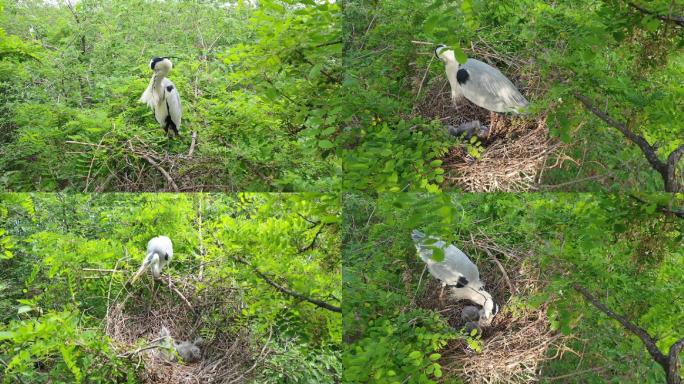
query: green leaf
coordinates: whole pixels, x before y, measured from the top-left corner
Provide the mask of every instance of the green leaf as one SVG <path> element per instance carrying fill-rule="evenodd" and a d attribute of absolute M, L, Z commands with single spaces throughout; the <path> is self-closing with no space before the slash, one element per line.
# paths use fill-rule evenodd
<path fill-rule="evenodd" d="M 0 331 L 0 340 L 12 339 L 15 335 L 15 333 L 14 332 L 6 331 Z"/>
<path fill-rule="evenodd" d="M 327 140 L 322 140 L 318 142 L 319 147 L 323 149 L 329 149 L 334 147 L 334 145 L 331 141 Z"/>
<path fill-rule="evenodd" d="M 441 262 L 443 261 L 445 256 L 444 249 L 440 247 L 429 247 L 433 250 L 431 257 L 434 261 Z"/>
<path fill-rule="evenodd" d="M 468 58 L 464 51 L 458 45 L 454 45 L 453 48 L 456 60 L 461 64 L 465 64 L 467 62 Z"/>

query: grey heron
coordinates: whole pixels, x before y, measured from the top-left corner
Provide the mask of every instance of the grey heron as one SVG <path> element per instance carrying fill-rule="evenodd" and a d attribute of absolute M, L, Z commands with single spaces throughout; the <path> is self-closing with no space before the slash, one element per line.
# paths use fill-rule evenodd
<path fill-rule="evenodd" d="M 150 62 L 150 67 L 154 72 L 152 77 L 148 86 L 140 98 L 140 102 L 145 103 L 153 109 L 156 119 L 168 136 L 169 130 L 172 130 L 177 137 L 179 135 L 182 113 L 180 96 L 173 82 L 166 77 L 173 67 L 172 61 L 165 57 L 155 57 Z"/>
<path fill-rule="evenodd" d="M 482 306 L 479 319 L 481 324 L 489 325 L 493 317 L 498 311 L 498 307 L 490 295 L 484 288 L 484 284 L 480 279 L 478 267 L 462 251 L 452 244 L 447 245 L 444 241 L 431 236 L 429 242 L 427 235 L 415 229 L 412 233 L 412 239 L 420 257 L 426 264 L 431 275 L 441 281 L 443 285 L 449 288 L 452 297 L 458 300 L 468 300 Z M 444 260 L 436 261 L 432 257 L 434 247 L 444 250 Z"/>
<path fill-rule="evenodd" d="M 503 113 L 510 112 L 518 114 L 524 112 L 529 103 L 512 82 L 497 69 L 479 60 L 470 58 L 463 64 L 459 65 L 453 50 L 447 49 L 447 45 L 441 44 L 434 49 L 435 56 L 444 63 L 447 77 L 451 90 L 451 98 L 455 102 L 464 97 L 476 105 L 492 112 L 490 118 L 493 124 L 496 116 L 494 112 Z"/>
<path fill-rule="evenodd" d="M 464 326 L 464 327 L 466 334 L 471 335 L 473 334 L 472 330 L 476 330 L 475 334 L 482 334 L 482 330 L 478 322 L 476 321 L 468 321 Z"/>
<path fill-rule="evenodd" d="M 186 341 L 178 342 L 174 340 L 166 326 L 162 326 L 157 340 L 157 344 L 161 350 L 158 355 L 169 361 L 176 362 L 179 356 L 184 363 L 192 363 L 198 361 L 201 357 L 201 352 L 200 348 L 203 343 L 203 339 L 200 337 L 196 338 L 193 342 Z"/>
<path fill-rule="evenodd" d="M 131 284 L 135 282 L 147 269 L 151 269 L 153 276 L 157 279 L 159 279 L 163 267 L 173 258 L 173 246 L 170 238 L 163 236 L 157 236 L 148 241 L 147 248 L 147 253 L 143 263 L 131 280 Z"/>
<path fill-rule="evenodd" d="M 453 136 L 457 137 L 464 136 L 468 140 L 475 136 L 482 140 L 486 139 L 490 131 L 490 128 L 486 126 L 481 124 L 479 120 L 475 120 L 463 123 L 456 127 L 449 125 L 448 128 L 448 132 Z"/>
<path fill-rule="evenodd" d="M 454 51 L 447 48 L 443 43 L 435 48 L 435 56 L 444 63 L 447 77 L 450 84 L 452 99 L 456 101 L 463 96 L 478 106 L 494 112 L 511 112 L 518 113 L 528 106 L 528 102 L 511 81 L 507 78 L 497 69 L 479 60 L 470 58 L 464 64 L 460 65 L 455 58 Z"/>
<path fill-rule="evenodd" d="M 470 321 L 478 321 L 480 317 L 479 308 L 478 308 L 474 306 L 467 306 L 462 309 L 461 315 L 461 319 L 467 322 Z"/>

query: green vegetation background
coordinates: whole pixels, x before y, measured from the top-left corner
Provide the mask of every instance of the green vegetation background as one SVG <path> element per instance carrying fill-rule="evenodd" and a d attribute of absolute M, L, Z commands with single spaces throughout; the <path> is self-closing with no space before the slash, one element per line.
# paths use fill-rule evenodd
<path fill-rule="evenodd" d="M 684 152 L 684 24 L 664 21 L 654 15 L 684 15 L 684 2 L 677 0 L 635 1 L 654 14 L 640 12 L 623 0 L 563 0 L 559 1 L 525 0 L 503 1 L 469 0 L 450 1 L 444 0 L 358 0 L 344 2 L 345 105 L 357 112 L 348 124 L 356 131 L 343 152 L 344 188 L 369 191 L 432 191 L 455 188 L 444 183 L 448 172 L 443 163 L 449 148 L 462 144 L 477 154 L 474 143 L 462 143 L 447 134 L 441 123 L 415 115 L 414 106 L 424 101 L 427 89 L 437 81 L 445 82 L 444 66 L 433 58 L 434 44 L 443 43 L 472 56 L 471 46 L 486 47 L 503 73 L 510 75 L 507 58 L 524 64 L 522 69 L 528 78 L 539 79 L 544 94 L 531 100 L 533 113 L 547 112 L 550 133 L 568 145 L 558 156 L 561 166 L 545 171 L 541 189 L 552 191 L 658 191 L 664 188 L 663 179 L 651 166 L 639 148 L 613 127 L 607 125 L 584 107 L 573 95 L 578 93 L 590 99 L 596 107 L 644 138 L 663 163 L 677 147 Z M 677 174 L 679 189 L 684 191 L 684 162 L 679 162 Z M 421 79 L 423 93 L 418 94 Z"/>
<path fill-rule="evenodd" d="M 331 191 L 338 183 L 339 162 L 332 148 L 340 109 L 335 97 L 340 85 L 341 52 L 338 5 L 308 1 L 259 1 L 257 6 L 247 2 L 205 1 L 81 0 L 74 7 L 45 5 L 42 0 L 1 1 L 0 6 L 0 188 L 16 191 L 151 191 L 172 190 L 163 176 L 139 154 L 144 151 L 173 177 L 180 191 Z M 152 74 L 148 64 L 153 56 L 173 56 L 174 68 L 169 76 L 180 92 L 183 106 L 182 137 L 168 141 L 149 108 L 138 101 Z M 197 133 L 196 146 L 190 155 L 191 131 Z"/>
<path fill-rule="evenodd" d="M 529 296 L 496 297 L 504 312 L 515 314 L 517 308 L 532 308 L 548 302 L 551 328 L 571 337 L 567 345 L 577 353 L 566 352 L 542 365 L 540 382 L 623 383 L 661 383 L 665 381 L 663 369 L 650 358 L 640 340 L 586 302 L 571 287 L 576 282 L 597 295 L 609 308 L 643 328 L 658 340 L 657 346 L 666 354 L 673 343 L 684 336 L 684 289 L 682 283 L 684 272 L 684 222 L 679 218 L 661 213 L 657 204 L 643 203 L 633 198 L 599 194 L 380 194 L 377 199 L 358 195 L 346 195 L 343 204 L 344 219 L 343 268 L 345 347 L 343 358 L 345 382 L 398 383 L 407 378 L 413 383 L 460 383 L 467 378 L 442 376 L 444 346 L 451 340 L 464 336 L 449 326 L 437 310 L 427 308 L 415 300 L 426 288 L 425 279 L 433 279 L 427 273 L 419 287 L 423 264 L 417 255 L 409 233 L 417 228 L 455 244 L 482 266 L 491 262 L 481 250 L 463 247 L 464 242 L 483 233 L 502 247 L 530 255 L 523 263 L 534 279 L 539 276 L 537 293 Z M 668 195 L 654 196 L 651 201 L 668 201 Z M 566 380 L 554 381 L 549 378 L 567 375 Z"/>
<path fill-rule="evenodd" d="M 174 259 L 163 271 L 178 280 L 196 276 L 202 263 L 205 277 L 203 281 L 192 280 L 200 295 L 237 290 L 244 304 L 241 309 L 227 306 L 218 313 L 231 314 L 238 320 L 229 324 L 215 313 L 199 313 L 205 329 L 197 331 L 207 335 L 221 331 L 246 329 L 257 352 L 266 347 L 271 356 L 257 368 L 251 381 L 262 383 L 334 383 L 341 375 L 341 315 L 274 290 L 249 267 L 235 261 L 230 255 L 239 255 L 279 284 L 298 293 L 339 306 L 341 298 L 341 272 L 338 198 L 321 195 L 259 194 L 221 195 L 193 194 L 14 194 L 0 195 L 0 357 L 2 383 L 15 383 L 19 377 L 25 383 L 87 382 L 91 383 L 138 382 L 138 360 L 119 357 L 103 328 L 111 288 L 113 297 L 140 266 L 148 239 L 162 234 L 170 236 L 174 244 Z M 83 268 L 113 269 L 115 265 L 126 273 L 105 274 L 97 278 Z M 149 290 L 143 289 L 145 277 L 134 292 L 152 301 Z M 181 300 L 171 294 L 170 300 Z"/>

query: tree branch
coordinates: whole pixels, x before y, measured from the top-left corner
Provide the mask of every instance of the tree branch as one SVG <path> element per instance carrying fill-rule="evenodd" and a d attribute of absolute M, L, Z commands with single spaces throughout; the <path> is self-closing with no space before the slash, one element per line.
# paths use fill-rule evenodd
<path fill-rule="evenodd" d="M 301 253 L 311 249 L 313 249 L 318 237 L 322 231 L 324 227 L 330 224 L 331 223 L 327 223 L 325 224 L 321 224 L 315 234 L 311 242 L 306 246 L 305 247 L 298 250 Z"/>
<path fill-rule="evenodd" d="M 156 162 L 149 156 L 141 151 L 137 151 L 129 140 L 129 147 L 132 153 L 142 157 L 146 161 L 160 172 L 171 186 L 174 192 L 179 192 L 179 188 L 169 173 L 165 170 Z"/>
<path fill-rule="evenodd" d="M 684 16 L 674 15 L 662 15 L 655 12 L 647 9 L 639 5 L 632 2 L 628 2 L 628 5 L 642 13 L 652 16 L 666 22 L 672 22 L 679 25 L 684 27 Z"/>
<path fill-rule="evenodd" d="M 280 285 L 272 280 L 257 268 L 247 261 L 239 256 L 235 255 L 230 255 L 230 257 L 239 262 L 249 267 L 261 278 L 267 283 L 275 288 L 280 291 L 286 294 L 300 299 L 311 303 L 319 307 L 335 312 L 341 312 L 341 308 L 332 305 L 323 301 L 311 298 L 286 288 Z"/>
<path fill-rule="evenodd" d="M 666 214 L 671 214 L 684 219 L 684 210 L 670 207 L 662 206 L 658 205 L 657 208 L 659 210 L 663 213 Z M 635 200 L 643 204 L 649 204 L 651 203 L 633 194 L 630 194 L 630 197 Z"/>
<path fill-rule="evenodd" d="M 610 126 L 617 129 L 627 138 L 639 147 L 649 163 L 662 177 L 665 185 L 665 191 L 670 192 L 677 192 L 681 190 L 683 186 L 678 185 L 676 178 L 677 165 L 679 161 L 684 154 L 684 145 L 680 146 L 668 156 L 667 163 L 660 160 L 657 155 L 657 147 L 648 143 L 645 138 L 632 132 L 626 125 L 614 119 L 604 112 L 595 107 L 591 100 L 579 93 L 573 92 L 574 97 L 578 100 L 590 111 Z"/>
<path fill-rule="evenodd" d="M 680 192 L 683 190 L 677 185 L 676 174 L 677 166 L 679 162 L 684 154 L 684 144 L 683 144 L 669 154 L 666 164 L 667 173 L 666 180 L 666 191 Z"/>
<path fill-rule="evenodd" d="M 684 337 L 676 342 L 670 347 L 668 360 L 669 368 L 667 372 L 667 384 L 681 384 L 681 378 L 679 375 L 680 366 L 679 359 L 679 355 L 683 348 L 684 350 Z"/>
<path fill-rule="evenodd" d="M 659 350 L 656 344 L 656 340 L 647 333 L 647 331 L 633 324 L 624 317 L 615 313 L 591 295 L 586 288 L 578 284 L 573 284 L 573 288 L 581 294 L 588 301 L 594 306 L 610 317 L 616 320 L 625 328 L 640 338 L 646 347 L 650 355 L 658 364 L 662 366 L 666 373 L 668 372 L 669 366 L 668 358 Z"/>

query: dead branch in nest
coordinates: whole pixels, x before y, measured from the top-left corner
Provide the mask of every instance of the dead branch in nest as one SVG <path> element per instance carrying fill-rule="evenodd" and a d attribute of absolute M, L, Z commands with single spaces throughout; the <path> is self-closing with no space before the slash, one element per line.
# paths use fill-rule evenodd
<path fill-rule="evenodd" d="M 168 287 L 179 296 L 186 305 L 190 310 L 191 312 L 195 312 L 193 307 L 188 300 L 176 287 L 172 280 L 171 276 L 169 274 L 168 279 Z"/>
<path fill-rule="evenodd" d="M 172 282 L 185 297 L 195 303 L 197 310 L 193 312 L 186 310 L 185 300 L 150 300 L 142 296 L 128 295 L 125 299 L 108 301 L 108 308 L 105 330 L 120 357 L 136 358 L 142 366 L 140 380 L 149 383 L 180 383 L 180 382 L 225 384 L 232 381 L 239 382 L 247 382 L 261 366 L 269 351 L 268 347 L 262 348 L 263 352 L 259 355 L 257 367 L 247 373 L 247 369 L 255 363 L 255 340 L 250 339 L 249 329 L 232 327 L 212 328 L 205 328 L 210 325 L 215 326 L 211 319 L 207 324 L 205 316 L 198 316 L 199 313 L 220 313 L 225 316 L 226 323 L 234 323 L 243 306 L 239 289 L 235 289 L 223 279 L 208 281 L 206 289 L 199 293 L 192 289 L 192 276 L 175 278 Z M 201 359 L 193 363 L 170 361 L 166 357 L 147 351 L 160 346 L 154 345 L 159 339 L 159 331 L 163 325 L 168 328 L 174 340 L 193 340 L 201 330 L 207 330 L 204 344 L 201 348 Z M 178 293 L 165 293 L 174 296 Z"/>
<path fill-rule="evenodd" d="M 511 293 L 517 293 L 505 269 L 501 263 L 491 251 L 490 252 L 491 247 L 481 247 L 489 257 L 497 266 L 501 272 L 504 279 L 509 288 Z M 475 243 L 475 239 L 471 233 L 471 242 Z M 484 236 L 484 232 L 480 231 L 480 234 Z M 492 239 L 487 238 L 488 240 Z"/>
<path fill-rule="evenodd" d="M 161 173 L 167 181 L 171 186 L 175 192 L 179 192 L 179 189 L 175 182 L 168 172 L 165 170 L 157 163 L 147 154 L 141 151 L 136 151 L 131 142 L 128 142 L 131 152 L 139 156 L 140 156 Z"/>
<path fill-rule="evenodd" d="M 137 354 L 146 350 L 155 349 L 160 347 L 160 345 L 154 343 L 156 343 L 164 339 L 166 337 L 159 337 L 159 338 L 152 340 L 147 346 L 143 347 L 130 351 L 117 355 L 117 357 L 124 358 Z"/>
<path fill-rule="evenodd" d="M 266 356 L 265 352 L 268 345 L 271 340 L 273 332 L 272 331 L 272 327 L 269 327 L 269 335 L 267 340 L 264 344 L 258 356 L 255 360 L 254 364 L 237 378 L 229 382 L 229 384 L 235 383 L 242 379 L 256 368 L 261 360 Z"/>
<path fill-rule="evenodd" d="M 196 143 L 197 133 L 197 131 L 193 131 L 192 134 L 191 139 L 191 143 L 187 156 L 188 158 L 192 158 L 194 151 Z"/>

